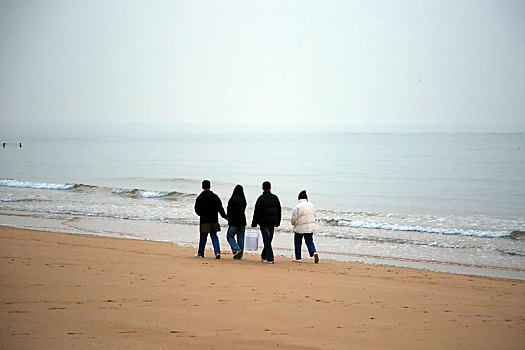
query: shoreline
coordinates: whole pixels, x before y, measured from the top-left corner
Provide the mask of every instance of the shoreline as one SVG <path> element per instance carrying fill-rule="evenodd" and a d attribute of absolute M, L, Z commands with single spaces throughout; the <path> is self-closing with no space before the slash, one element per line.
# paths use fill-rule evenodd
<path fill-rule="evenodd" d="M 472 349 L 520 349 L 525 341 L 525 281 L 500 278 L 460 275 L 357 263 L 329 261 L 294 263 L 288 258 L 277 257 L 274 265 L 261 264 L 257 255 L 247 254 L 242 261 L 233 260 L 230 252 L 225 252 L 221 260 L 213 259 L 209 250 L 205 259 L 194 258 L 194 249 L 167 243 L 31 230 L 0 226 L 0 249 L 2 259 L 0 305 L 0 347 L 14 349 L 37 348 L 41 349 L 142 348 L 170 348 L 174 347 L 248 349 L 279 346 L 284 349 L 330 348 L 407 349 Z"/>
<path fill-rule="evenodd" d="M 146 221 L 111 218 L 98 218 L 55 214 L 50 217 L 33 216 L 23 212 L 10 212 L 0 211 L 0 218 L 3 225 L 19 228 L 45 231 L 94 235 L 104 237 L 113 237 L 148 241 L 174 243 L 184 247 L 198 247 L 197 225 L 174 224 L 152 221 Z M 489 266 L 468 264 L 459 262 L 443 262 L 431 259 L 412 259 L 408 257 L 392 257 L 373 254 L 364 254 L 357 252 L 348 252 L 342 247 L 335 247 L 332 239 L 322 236 L 315 236 L 316 246 L 324 259 L 334 261 L 383 266 L 399 267 L 425 271 L 441 272 L 453 274 L 483 276 L 525 280 L 525 269 L 501 267 L 495 265 Z M 273 246 L 275 254 L 288 258 L 293 258 L 293 236 L 280 231 L 274 237 Z M 229 252 L 230 248 L 225 238 L 226 226 L 221 225 L 222 230 L 219 238 L 222 252 Z M 259 237 L 259 254 L 262 247 L 262 241 Z M 339 243 L 353 244 L 344 240 Z M 208 239 L 207 247 L 212 247 Z M 248 226 L 246 230 L 252 230 Z M 306 254 L 305 245 L 303 249 Z M 253 230 L 259 231 L 259 228 Z"/>

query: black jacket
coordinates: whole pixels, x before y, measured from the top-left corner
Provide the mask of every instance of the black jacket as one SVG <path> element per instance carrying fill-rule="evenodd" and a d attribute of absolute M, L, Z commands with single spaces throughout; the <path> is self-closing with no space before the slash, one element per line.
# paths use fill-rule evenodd
<path fill-rule="evenodd" d="M 265 190 L 261 196 L 257 200 L 255 206 L 252 225 L 250 226 L 255 227 L 258 225 L 262 227 L 275 227 L 280 225 L 281 217 L 281 208 L 279 200 L 277 196 L 273 194 L 268 190 Z"/>
<path fill-rule="evenodd" d="M 247 222 L 246 223 L 245 209 L 247 205 L 245 200 L 241 196 L 237 195 L 233 195 L 228 201 L 227 210 L 228 224 L 231 226 L 242 227 L 246 226 Z"/>
<path fill-rule="evenodd" d="M 195 210 L 196 214 L 200 216 L 200 223 L 218 223 L 218 212 L 224 218 L 226 218 L 226 214 L 223 208 L 222 203 L 219 197 L 214 193 L 210 190 L 206 190 L 201 193 L 197 198 L 195 204 Z"/>

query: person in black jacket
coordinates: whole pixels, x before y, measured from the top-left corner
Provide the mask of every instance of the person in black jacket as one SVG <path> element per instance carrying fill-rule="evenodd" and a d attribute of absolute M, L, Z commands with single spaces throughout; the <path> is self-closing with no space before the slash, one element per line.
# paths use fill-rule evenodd
<path fill-rule="evenodd" d="M 274 228 L 280 226 L 281 216 L 281 208 L 279 200 L 277 196 L 271 193 L 271 186 L 270 182 L 266 181 L 262 184 L 263 194 L 258 197 L 255 205 L 253 218 L 251 226 L 255 227 L 259 224 L 264 246 L 261 256 L 263 263 L 267 263 L 274 264 L 274 256 L 271 244 L 274 233 Z"/>
<path fill-rule="evenodd" d="M 226 220 L 227 216 L 223 208 L 221 200 L 216 194 L 211 191 L 211 182 L 205 179 L 202 183 L 202 188 L 203 190 L 196 200 L 195 205 L 195 213 L 200 216 L 200 237 L 198 253 L 194 256 L 204 258 L 204 251 L 208 234 L 210 235 L 212 242 L 216 259 L 220 259 L 220 247 L 217 232 L 220 231 L 220 226 L 218 220 L 218 213 Z"/>
<path fill-rule="evenodd" d="M 234 259 L 242 259 L 244 247 L 245 228 L 247 223 L 246 220 L 245 211 L 247 204 L 242 185 L 236 185 L 227 206 L 227 214 L 229 227 L 227 233 L 227 240 L 231 247 Z M 235 236 L 237 236 L 237 241 L 235 240 Z"/>

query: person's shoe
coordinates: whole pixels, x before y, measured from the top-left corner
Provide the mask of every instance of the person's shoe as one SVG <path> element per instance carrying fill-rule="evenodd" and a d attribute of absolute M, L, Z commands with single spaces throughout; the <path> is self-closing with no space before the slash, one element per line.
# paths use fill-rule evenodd
<path fill-rule="evenodd" d="M 195 257 L 202 258 L 204 258 L 204 256 L 197 254 L 195 254 Z"/>
<path fill-rule="evenodd" d="M 221 257 L 221 255 L 220 254 L 216 254 L 216 259 L 220 259 Z"/>
<path fill-rule="evenodd" d="M 271 261 L 263 260 L 263 263 L 270 264 L 274 264 L 274 261 Z"/>
<path fill-rule="evenodd" d="M 233 256 L 233 258 L 239 260 L 241 256 L 243 251 L 242 250 L 238 250 Z"/>
<path fill-rule="evenodd" d="M 319 257 L 317 252 L 315 252 L 314 255 L 314 262 L 317 264 L 319 261 Z"/>
<path fill-rule="evenodd" d="M 263 263 L 267 263 L 268 261 L 264 259 L 261 259 L 262 264 Z"/>
<path fill-rule="evenodd" d="M 293 262 L 297 262 L 299 263 L 303 260 L 299 259 L 293 259 Z"/>

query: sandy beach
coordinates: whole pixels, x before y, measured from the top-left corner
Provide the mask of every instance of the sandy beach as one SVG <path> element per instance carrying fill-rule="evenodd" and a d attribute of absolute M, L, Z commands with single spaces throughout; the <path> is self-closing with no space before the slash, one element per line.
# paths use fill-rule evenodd
<path fill-rule="evenodd" d="M 221 260 L 213 259 L 209 250 L 205 259 L 194 258 L 195 249 L 164 243 L 25 230 L 0 226 L 1 253 L 0 292 L 0 349 L 166 349 L 181 348 L 204 349 L 253 349 L 278 347 L 284 349 L 522 349 L 525 343 L 525 281 L 448 274 L 389 267 L 325 261 L 315 264 L 309 260 L 294 264 L 290 259 L 277 257 L 275 265 L 260 264 L 258 255 L 247 254 L 242 261 L 233 260 L 231 253 L 225 252 Z"/>

